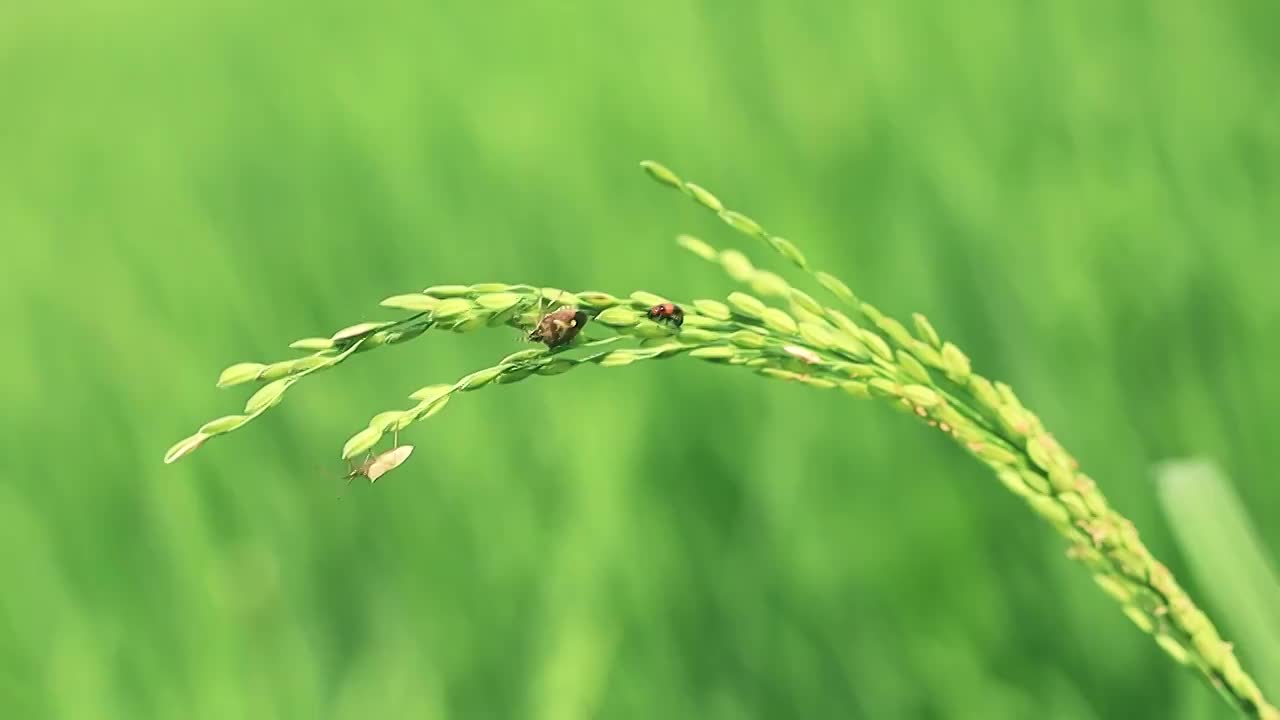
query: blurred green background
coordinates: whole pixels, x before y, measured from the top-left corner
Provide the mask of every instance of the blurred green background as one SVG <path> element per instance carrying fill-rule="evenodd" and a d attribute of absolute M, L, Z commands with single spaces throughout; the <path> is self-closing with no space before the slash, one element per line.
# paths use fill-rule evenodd
<path fill-rule="evenodd" d="M 1155 501 L 1149 464 L 1173 455 L 1204 454 L 1221 462 L 1255 513 L 1278 506 L 1280 255 L 1280 6 L 1269 0 L 866 2 L 411 3 L 71 1 L 0 6 L 0 303 L 5 331 L 0 532 L 0 709 L 10 718 L 777 718 L 1220 718 L 1231 714 L 1196 677 L 1176 667 L 1070 562 L 1056 536 L 959 450 L 889 409 L 688 361 L 572 374 L 468 395 L 406 436 L 419 453 L 383 482 L 340 494 L 338 448 L 351 433 L 425 383 L 450 381 L 521 346 L 514 332 L 431 336 L 319 375 L 256 424 L 166 468 L 162 452 L 207 419 L 237 410 L 248 391 L 213 389 L 216 373 L 231 362 L 288 358 L 287 342 L 380 317 L 379 299 L 434 284 L 503 281 L 687 297 L 724 295 L 731 282 L 670 242 L 682 230 L 726 246 L 739 240 L 711 216 L 642 177 L 636 161 L 658 158 L 786 237 L 888 312 L 923 311 L 990 376 L 1011 382 L 1199 598 Z M 1258 517 L 1264 543 L 1280 549 L 1280 526 Z M 1226 624 L 1246 664 L 1254 650 Z"/>

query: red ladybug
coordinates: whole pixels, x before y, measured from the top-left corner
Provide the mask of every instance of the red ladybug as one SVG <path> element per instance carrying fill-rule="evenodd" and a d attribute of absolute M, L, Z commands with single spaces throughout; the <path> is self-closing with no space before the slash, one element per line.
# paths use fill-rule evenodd
<path fill-rule="evenodd" d="M 648 310 L 647 317 L 656 322 L 666 322 L 672 324 L 678 328 L 683 325 L 684 313 L 681 307 L 673 303 L 668 302 L 655 305 Z"/>

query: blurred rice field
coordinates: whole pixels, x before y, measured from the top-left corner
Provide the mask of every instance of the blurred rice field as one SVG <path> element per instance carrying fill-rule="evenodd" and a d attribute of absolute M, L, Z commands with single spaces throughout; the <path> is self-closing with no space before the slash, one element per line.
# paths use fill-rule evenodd
<path fill-rule="evenodd" d="M 689 297 L 724 295 L 732 283 L 671 243 L 679 231 L 734 244 L 730 230 L 642 177 L 636 161 L 657 158 L 788 238 L 887 312 L 923 311 L 988 374 L 1015 386 L 1199 598 L 1153 496 L 1149 465 L 1170 456 L 1208 455 L 1233 477 L 1272 554 L 1280 552 L 1279 442 L 1280 262 L 1280 4 L 1258 0 L 890 2 L 372 3 L 73 0 L 0 6 L 0 298 L 5 334 L 0 514 L 0 714 L 7 718 L 1018 718 L 1225 718 L 1229 710 L 1133 627 L 1036 518 L 944 439 L 883 408 L 687 361 L 575 374 L 467 395 L 404 438 L 419 448 L 409 463 L 376 485 L 342 489 L 338 448 L 352 432 L 423 384 L 450 381 L 520 346 L 514 331 L 427 338 L 322 375 L 253 426 L 166 468 L 162 452 L 205 420 L 236 410 L 249 393 L 212 387 L 229 363 L 288 357 L 287 342 L 382 316 L 379 299 L 434 284 L 503 281 Z M 1223 627 L 1247 663 L 1251 644 Z"/>

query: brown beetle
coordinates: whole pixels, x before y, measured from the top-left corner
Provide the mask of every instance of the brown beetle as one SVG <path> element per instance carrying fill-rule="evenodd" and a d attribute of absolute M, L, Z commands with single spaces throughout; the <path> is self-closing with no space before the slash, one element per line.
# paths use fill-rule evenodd
<path fill-rule="evenodd" d="M 589 319 L 586 313 L 571 306 L 564 306 L 546 314 L 540 320 L 535 328 L 528 334 L 527 339 L 531 341 L 545 343 L 550 350 L 570 343 L 579 333 Z"/>

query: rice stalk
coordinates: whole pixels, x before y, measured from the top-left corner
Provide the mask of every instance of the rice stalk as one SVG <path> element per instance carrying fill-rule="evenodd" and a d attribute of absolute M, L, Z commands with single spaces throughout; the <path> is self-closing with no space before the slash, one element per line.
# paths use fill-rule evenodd
<path fill-rule="evenodd" d="M 914 314 L 911 329 L 860 299 L 836 276 L 815 270 L 794 243 L 769 233 L 751 217 L 727 208 L 715 195 L 654 162 L 641 164 L 651 177 L 684 193 L 738 231 L 757 239 L 801 270 L 850 312 L 822 303 L 774 273 L 756 268 L 742 251 L 717 249 L 697 238 L 682 235 L 677 242 L 688 251 L 717 265 L 752 292 L 734 292 L 722 300 L 702 298 L 680 302 L 686 313 L 680 330 L 647 319 L 646 309 L 669 299 L 643 290 L 620 296 L 598 291 L 568 292 L 555 288 L 497 283 L 437 286 L 383 300 L 382 306 L 412 313 L 401 320 L 359 323 L 324 338 L 306 338 L 291 345 L 311 355 L 269 364 L 236 363 L 219 377 L 219 387 L 266 382 L 250 399 L 243 413 L 213 420 L 168 450 L 164 462 L 173 462 L 211 439 L 241 428 L 283 400 L 285 391 L 308 375 L 338 365 L 355 354 L 411 340 L 432 329 L 462 333 L 503 325 L 529 331 L 547 310 L 571 305 L 588 313 L 588 331 L 562 347 L 523 349 L 451 383 L 425 386 L 410 396 L 416 405 L 377 414 L 345 443 L 341 457 L 350 458 L 375 447 L 390 432 L 399 432 L 440 412 L 459 393 L 567 372 L 588 364 L 608 368 L 680 356 L 746 369 L 767 378 L 882 399 L 951 438 L 1068 540 L 1067 554 L 1089 569 L 1099 587 L 1119 603 L 1124 614 L 1174 660 L 1195 670 L 1246 716 L 1274 720 L 1280 717 L 1209 620 L 1141 541 L 1134 525 L 1110 506 L 1100 489 L 1008 386 L 976 374 L 967 355 L 942 337 L 925 315 Z"/>

